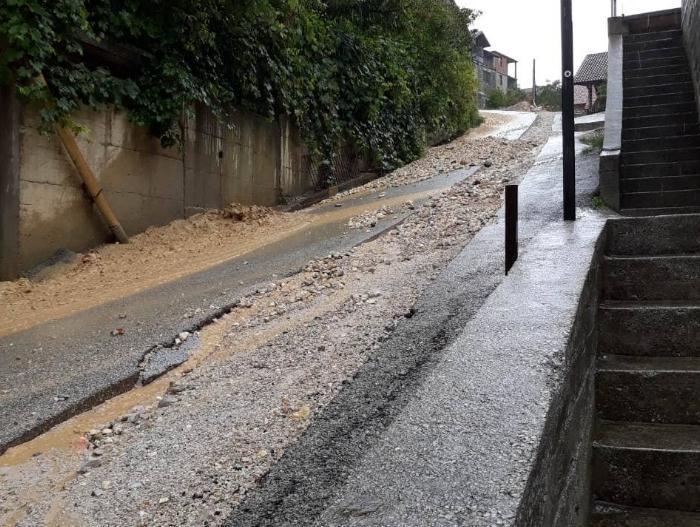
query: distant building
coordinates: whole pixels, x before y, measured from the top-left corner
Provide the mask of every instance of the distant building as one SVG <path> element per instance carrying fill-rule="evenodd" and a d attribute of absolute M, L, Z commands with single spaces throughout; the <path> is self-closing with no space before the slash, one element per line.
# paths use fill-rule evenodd
<path fill-rule="evenodd" d="M 578 103 L 579 109 L 583 104 L 583 110 L 587 113 L 593 113 L 601 109 L 598 103 L 598 94 L 601 87 L 607 83 L 608 63 L 608 52 L 590 54 L 585 57 L 574 78 L 574 82 L 577 90 L 580 90 L 581 95 L 574 95 L 580 98 Z M 583 99 L 585 96 L 585 104 Z"/>
<path fill-rule="evenodd" d="M 492 51 L 486 50 L 491 46 L 483 31 L 475 31 L 473 34 L 473 41 L 474 41 L 472 53 L 479 81 L 478 104 L 480 108 L 485 108 L 489 92 L 498 89 L 505 93 L 510 89 L 517 88 L 518 83 L 517 78 L 517 61 L 497 51 Z M 514 76 L 510 76 L 510 65 L 515 64 L 514 71 Z"/>

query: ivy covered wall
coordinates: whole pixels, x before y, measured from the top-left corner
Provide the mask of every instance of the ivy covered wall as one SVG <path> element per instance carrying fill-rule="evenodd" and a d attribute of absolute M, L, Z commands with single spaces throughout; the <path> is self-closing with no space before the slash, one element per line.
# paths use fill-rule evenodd
<path fill-rule="evenodd" d="M 270 118 L 288 114 L 301 131 L 305 143 L 320 162 L 328 161 L 341 144 L 350 144 L 373 160 L 378 168 L 392 168 L 418 157 L 429 139 L 455 136 L 477 122 L 474 69 L 470 58 L 472 12 L 457 7 L 451 0 L 126 0 L 5 0 L 0 5 L 0 83 L 15 82 L 21 98 L 37 105 L 45 128 L 54 122 L 77 126 L 70 117 L 81 105 L 96 106 L 107 104 L 127 110 L 132 123 L 148 127 L 166 146 L 181 142 L 180 117 L 197 103 L 206 105 L 225 122 L 227 114 L 234 106 Z M 111 46 L 130 58 L 121 62 L 93 60 L 90 49 Z M 47 80 L 48 88 L 36 82 L 41 73 Z"/>

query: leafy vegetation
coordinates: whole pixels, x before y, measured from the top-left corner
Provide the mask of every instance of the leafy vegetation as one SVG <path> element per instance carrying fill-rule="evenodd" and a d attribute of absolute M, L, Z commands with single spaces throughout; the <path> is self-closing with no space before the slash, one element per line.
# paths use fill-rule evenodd
<path fill-rule="evenodd" d="M 538 87 L 536 101 L 539 106 L 551 111 L 561 111 L 562 107 L 562 88 L 560 80 L 557 80 L 542 87 Z"/>
<path fill-rule="evenodd" d="M 108 103 L 127 110 L 133 122 L 150 128 L 168 146 L 181 140 L 180 118 L 197 103 L 205 104 L 223 118 L 232 107 L 244 108 L 271 118 L 289 114 L 299 126 L 311 151 L 326 162 L 341 144 L 350 144 L 370 155 L 387 169 L 418 157 L 428 138 L 454 136 L 474 125 L 479 119 L 475 103 L 476 80 L 470 54 L 472 12 L 445 0 L 150 0 L 5 0 L 0 5 L 0 82 L 14 82 L 21 97 L 40 105 L 42 121 L 48 130 L 53 123 L 72 125 L 70 114 L 83 104 L 95 107 Z M 86 60 L 86 43 L 91 41 L 128 47 L 136 58 L 126 71 Z M 36 82 L 42 73 L 49 86 Z"/>
<path fill-rule="evenodd" d="M 602 151 L 604 142 L 604 134 L 602 130 L 595 130 L 586 134 L 581 137 L 581 142 L 587 145 L 587 148 L 585 149 L 585 153 L 599 153 Z"/>
<path fill-rule="evenodd" d="M 521 90 L 517 88 L 512 88 L 506 93 L 499 89 L 494 89 L 488 92 L 487 97 L 487 107 L 495 109 L 502 108 L 506 108 L 511 106 L 526 99 L 525 93 Z"/>

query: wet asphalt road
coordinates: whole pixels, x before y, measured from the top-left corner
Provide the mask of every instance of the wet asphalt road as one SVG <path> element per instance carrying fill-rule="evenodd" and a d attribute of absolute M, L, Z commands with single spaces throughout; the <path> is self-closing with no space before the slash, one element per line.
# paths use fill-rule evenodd
<path fill-rule="evenodd" d="M 224 263 L 173 282 L 54 321 L 0 338 L 0 454 L 11 446 L 32 438 L 58 423 L 134 386 L 140 379 L 139 363 L 150 350 L 159 345 L 170 345 L 179 332 L 196 330 L 212 318 L 234 306 L 239 298 L 276 279 L 296 273 L 310 260 L 335 252 L 344 252 L 379 235 L 405 219 L 408 214 L 404 213 L 382 219 L 373 229 L 348 229 L 346 219 L 314 223 L 280 242 L 230 260 Z M 383 199 L 442 191 L 475 173 L 476 167 L 436 177 L 416 184 L 349 198 L 342 201 L 343 207 L 366 206 L 377 209 Z M 312 214 L 324 215 L 337 208 L 334 203 L 311 209 Z M 117 327 L 125 328 L 124 336 L 113 337 L 110 332 Z"/>

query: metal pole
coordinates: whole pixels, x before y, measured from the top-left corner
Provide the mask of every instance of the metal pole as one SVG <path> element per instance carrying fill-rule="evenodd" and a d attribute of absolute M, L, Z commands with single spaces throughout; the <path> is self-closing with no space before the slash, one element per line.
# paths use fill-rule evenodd
<path fill-rule="evenodd" d="M 536 59 L 533 59 L 533 106 L 537 106 L 537 94 L 536 75 Z"/>
<path fill-rule="evenodd" d="M 505 274 L 507 275 L 518 258 L 518 185 L 506 185 L 505 190 Z"/>
<path fill-rule="evenodd" d="M 564 220 L 569 221 L 575 221 L 576 217 L 575 159 L 574 116 L 573 34 L 572 11 L 572 5 L 571 0 L 561 0 L 562 63 L 562 111 L 563 143 L 563 198 Z"/>

